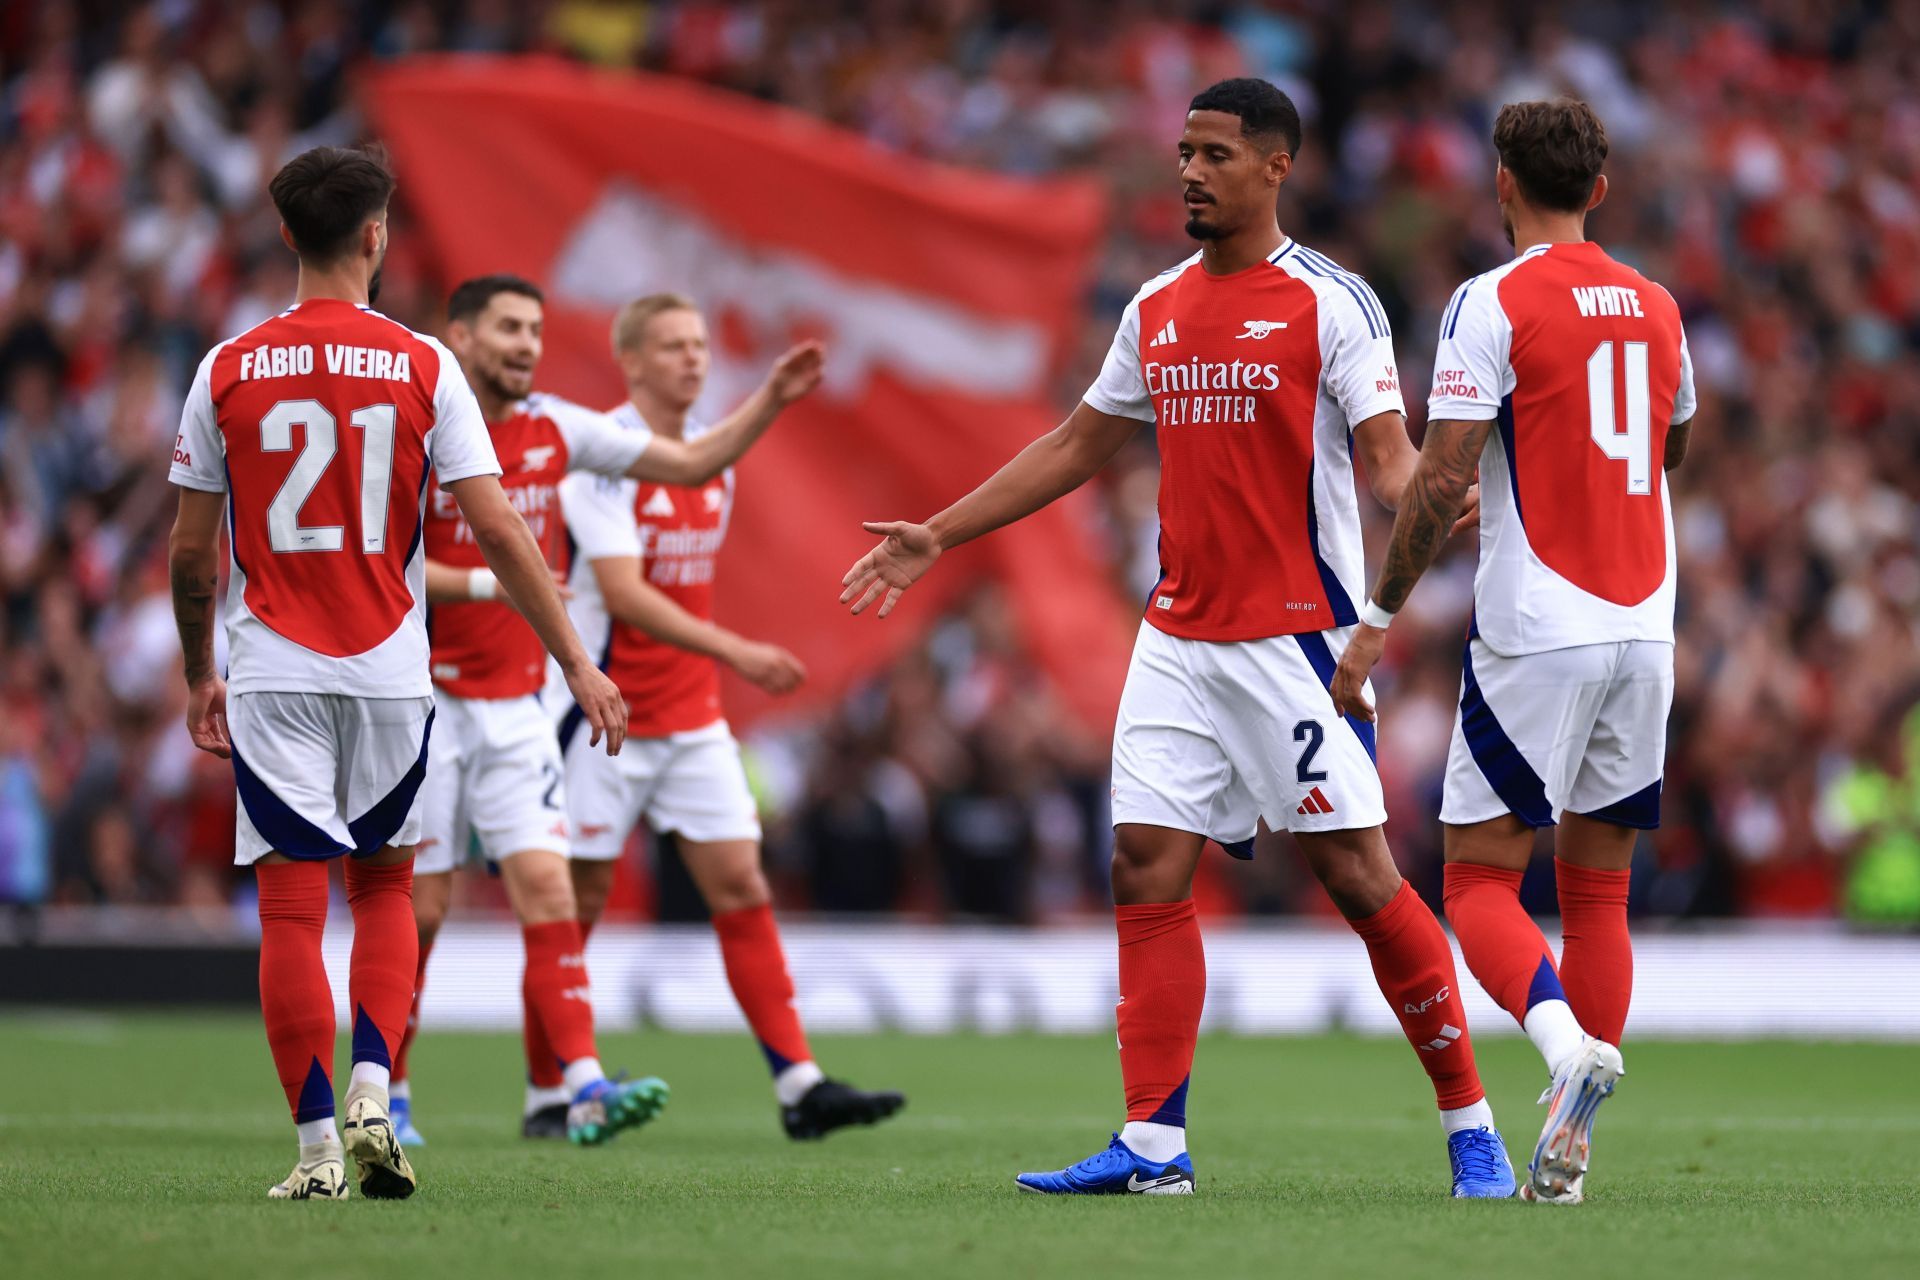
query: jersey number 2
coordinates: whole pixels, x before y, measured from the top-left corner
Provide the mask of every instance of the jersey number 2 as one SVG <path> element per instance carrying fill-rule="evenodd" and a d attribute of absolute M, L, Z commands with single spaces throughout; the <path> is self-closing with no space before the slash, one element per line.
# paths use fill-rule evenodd
<path fill-rule="evenodd" d="M 270 546 L 274 552 L 339 551 L 345 543 L 342 526 L 301 526 L 299 514 L 338 452 L 336 417 L 316 400 L 279 401 L 260 421 L 262 452 L 283 452 L 293 449 L 293 427 L 305 426 L 304 445 L 282 485 L 268 507 Z M 360 509 L 362 551 L 378 555 L 385 550 L 394 454 L 396 406 L 384 403 L 357 409 L 350 417 L 352 425 L 363 430 L 363 446 Z"/>
<path fill-rule="evenodd" d="M 1631 496 L 1652 494 L 1651 426 L 1648 343 L 1628 341 L 1616 344 L 1622 348 L 1625 398 L 1623 423 L 1615 408 L 1615 341 L 1601 341 L 1587 362 L 1592 439 L 1608 459 L 1627 463 L 1627 491 Z"/>

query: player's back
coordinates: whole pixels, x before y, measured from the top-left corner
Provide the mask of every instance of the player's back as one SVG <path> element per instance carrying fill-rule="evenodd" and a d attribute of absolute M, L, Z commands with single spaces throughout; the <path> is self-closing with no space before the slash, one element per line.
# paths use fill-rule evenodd
<path fill-rule="evenodd" d="M 1675 578 L 1671 513 L 1662 463 L 1669 426 L 1693 416 L 1692 381 L 1678 309 L 1668 292 L 1589 242 L 1535 246 L 1511 263 L 1463 285 L 1443 317 L 1429 419 L 1496 417 L 1499 429 L 1482 456 L 1482 540 L 1476 587 L 1476 628 L 1497 652 L 1520 653 L 1619 640 L 1671 640 Z"/>
<path fill-rule="evenodd" d="M 175 458 L 174 477 L 181 484 L 228 492 L 233 571 L 228 600 L 232 689 L 332 692 L 365 697 L 415 697 L 427 692 L 423 567 L 419 552 L 423 496 L 429 464 L 437 461 L 446 482 L 498 470 L 470 394 L 445 348 L 368 309 L 339 299 L 306 300 L 210 352 L 196 377 Z"/>

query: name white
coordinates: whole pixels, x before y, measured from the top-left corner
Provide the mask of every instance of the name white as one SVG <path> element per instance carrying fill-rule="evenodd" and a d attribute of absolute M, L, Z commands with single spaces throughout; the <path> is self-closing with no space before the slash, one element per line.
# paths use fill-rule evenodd
<path fill-rule="evenodd" d="M 1636 290 L 1625 286 L 1607 286 L 1574 287 L 1571 291 L 1581 316 L 1586 317 L 1606 316 L 1619 317 L 1629 316 L 1640 317 L 1644 316 Z"/>
<path fill-rule="evenodd" d="M 325 366 L 329 375 L 411 383 L 410 356 L 405 352 L 337 344 L 323 344 Z M 308 375 L 315 371 L 314 347 L 309 344 L 287 346 L 263 346 L 241 353 L 239 374 L 240 380 L 250 380 Z"/>

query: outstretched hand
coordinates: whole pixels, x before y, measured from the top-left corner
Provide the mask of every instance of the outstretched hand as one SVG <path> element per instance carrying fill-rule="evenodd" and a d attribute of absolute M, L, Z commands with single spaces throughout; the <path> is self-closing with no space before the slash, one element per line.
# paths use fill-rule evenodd
<path fill-rule="evenodd" d="M 1366 722 L 1373 722 L 1376 717 L 1374 709 L 1365 697 L 1365 685 L 1383 650 L 1386 636 L 1385 630 L 1361 623 L 1356 626 L 1347 646 L 1340 659 L 1330 686 L 1330 691 L 1336 712 L 1344 716 L 1350 715 Z"/>
<path fill-rule="evenodd" d="M 825 348 L 819 340 L 810 340 L 796 345 L 783 354 L 772 367 L 767 377 L 767 387 L 774 400 L 782 407 L 788 406 L 812 392 L 819 384 L 823 375 Z"/>
<path fill-rule="evenodd" d="M 852 614 L 860 614 L 877 598 L 881 600 L 877 616 L 884 618 L 891 612 L 903 592 L 928 570 L 942 552 L 937 539 L 928 525 L 905 522 L 865 522 L 862 527 L 870 533 L 882 536 L 883 541 L 853 566 L 843 578 L 844 589 L 840 597 L 841 603 L 850 603 Z"/>

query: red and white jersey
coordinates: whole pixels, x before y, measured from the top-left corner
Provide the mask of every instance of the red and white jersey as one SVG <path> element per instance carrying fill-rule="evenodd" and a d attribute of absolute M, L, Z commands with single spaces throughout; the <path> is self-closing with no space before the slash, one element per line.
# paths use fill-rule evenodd
<path fill-rule="evenodd" d="M 605 415 L 553 396 L 537 393 L 516 405 L 510 418 L 490 426 L 492 442 L 502 468 L 501 482 L 511 502 L 527 521 L 550 566 L 565 571 L 565 528 L 559 506 L 558 485 L 570 471 L 584 471 L 621 477 L 645 451 L 652 439 L 649 430 L 627 430 Z M 460 697 L 491 699 L 520 697 L 540 691 L 546 676 L 546 651 L 529 623 L 506 601 L 436 603 L 429 615 L 433 682 Z M 432 561 L 465 568 L 484 567 L 485 561 L 454 498 L 435 479 L 431 492 L 425 526 L 426 555 Z"/>
<path fill-rule="evenodd" d="M 658 738 L 707 726 L 722 718 L 718 663 L 712 658 L 666 644 L 610 617 L 590 562 L 615 557 L 638 558 L 644 580 L 699 619 L 712 620 L 715 559 L 726 536 L 736 488 L 732 468 L 700 487 L 575 476 L 562 485 L 562 506 L 575 549 L 570 612 L 577 631 L 629 703 L 629 737 Z M 647 431 L 644 421 L 630 403 L 612 410 L 609 416 L 633 432 Z M 706 428 L 689 422 L 687 438 L 697 438 Z"/>
<path fill-rule="evenodd" d="M 443 345 L 365 307 L 340 300 L 306 301 L 213 349 L 202 361 L 186 400 L 169 478 L 177 485 L 227 495 L 232 569 L 226 609 L 230 654 L 229 691 L 321 692 L 367 698 L 410 698 L 430 695 L 421 528 L 429 466 L 449 481 L 500 471 L 481 413 L 455 359 Z"/>
<path fill-rule="evenodd" d="M 1696 412 L 1692 369 L 1677 306 L 1663 288 L 1588 242 L 1533 246 L 1516 259 L 1461 286 L 1443 315 L 1428 420 L 1498 421 L 1480 460 L 1481 535 L 1474 608 L 1478 634 L 1495 652 L 1511 655 L 1623 640 L 1673 641 L 1675 566 L 1673 522 L 1663 463 L 1667 431 Z"/>
<path fill-rule="evenodd" d="M 1159 496 L 1161 577 L 1147 601 L 1146 621 L 1171 635 L 1207 641 L 1238 641 L 1352 625 L 1365 589 L 1362 540 L 1353 480 L 1351 428 L 1383 411 L 1404 412 L 1388 321 L 1378 300 L 1363 280 L 1289 238 L 1268 260 L 1230 275 L 1209 275 L 1196 255 L 1146 284 L 1126 309 L 1102 371 L 1083 399 L 1098 411 L 1154 423 L 1162 468 Z"/>

